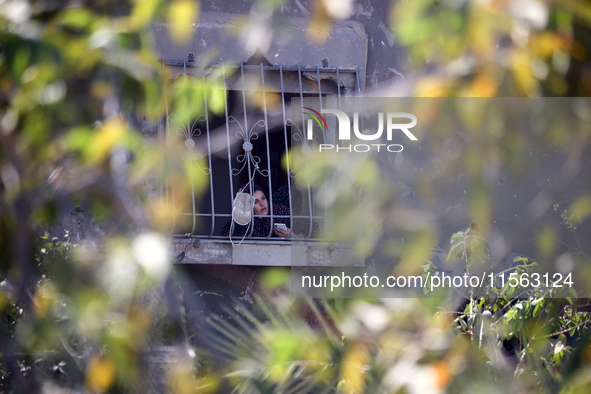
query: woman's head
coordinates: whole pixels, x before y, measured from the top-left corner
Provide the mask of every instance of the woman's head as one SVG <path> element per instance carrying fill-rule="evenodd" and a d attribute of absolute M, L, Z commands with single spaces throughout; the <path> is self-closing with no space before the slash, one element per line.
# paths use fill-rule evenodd
<path fill-rule="evenodd" d="M 268 205 L 268 201 L 266 198 L 265 194 L 260 190 L 255 190 L 254 195 L 255 200 L 254 203 L 253 210 L 255 215 L 268 215 L 269 213 Z"/>
<path fill-rule="evenodd" d="M 255 215 L 269 215 L 269 206 L 268 201 L 264 192 L 262 188 L 256 185 L 252 185 L 252 189 L 255 192 L 251 194 L 251 190 L 251 186 L 245 183 L 240 189 L 242 192 L 250 194 L 254 197 L 253 211 Z"/>

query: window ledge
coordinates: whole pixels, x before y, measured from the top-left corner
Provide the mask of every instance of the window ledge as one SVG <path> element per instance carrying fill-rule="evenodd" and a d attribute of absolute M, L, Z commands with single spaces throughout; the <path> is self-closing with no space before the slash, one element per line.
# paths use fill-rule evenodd
<path fill-rule="evenodd" d="M 223 240 L 201 240 L 197 244 L 191 239 L 174 240 L 172 247 L 173 255 L 180 256 L 184 252 L 184 257 L 177 263 L 182 264 L 215 264 L 261 266 L 307 266 L 330 267 L 363 267 L 365 264 L 362 258 L 357 257 L 348 246 L 318 242 L 261 241 L 244 241 L 239 245 Z"/>

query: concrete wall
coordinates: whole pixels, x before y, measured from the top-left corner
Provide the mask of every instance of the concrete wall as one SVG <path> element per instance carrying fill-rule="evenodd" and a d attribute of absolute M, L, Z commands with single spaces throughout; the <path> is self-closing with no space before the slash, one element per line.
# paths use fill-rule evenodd
<path fill-rule="evenodd" d="M 322 66 L 324 59 L 330 67 L 342 67 L 351 66 L 360 67 L 364 76 L 360 84 L 374 90 L 379 84 L 403 80 L 405 72 L 403 68 L 404 50 L 397 44 L 395 35 L 390 30 L 389 16 L 393 1 L 385 0 L 369 0 L 355 1 L 351 10 L 351 15 L 345 20 L 333 22 L 332 30 L 341 34 L 333 34 L 327 41 L 321 42 L 310 39 L 306 32 L 316 2 L 312 0 L 292 0 L 277 8 L 271 18 L 265 19 L 256 8 L 253 1 L 206 0 L 200 2 L 201 17 L 198 23 L 203 29 L 199 38 L 185 47 L 180 48 L 169 45 L 163 37 L 159 46 L 164 57 L 184 59 L 188 52 L 201 52 L 207 49 L 216 55 L 212 59 L 239 60 L 245 61 L 254 53 L 248 42 L 237 40 L 224 40 L 213 36 L 212 29 L 224 22 L 223 13 L 231 14 L 236 23 L 244 26 L 245 20 L 239 16 L 250 18 L 246 22 L 259 27 L 266 24 L 269 30 L 260 30 L 264 33 L 273 32 L 274 40 L 268 47 L 261 46 L 264 57 L 272 64 L 293 65 L 293 59 L 297 59 L 299 65 Z M 366 48 L 359 40 L 359 36 L 364 34 L 368 37 Z"/>

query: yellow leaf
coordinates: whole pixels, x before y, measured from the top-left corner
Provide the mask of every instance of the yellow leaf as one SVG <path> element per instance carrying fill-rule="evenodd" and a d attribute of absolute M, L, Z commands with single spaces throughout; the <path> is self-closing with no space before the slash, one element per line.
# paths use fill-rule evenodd
<path fill-rule="evenodd" d="M 214 113 L 218 115 L 222 114 L 225 108 L 225 100 L 223 87 L 219 87 L 214 85 L 213 88 L 208 91 L 208 108 Z M 268 108 L 272 106 L 268 104 Z"/>
<path fill-rule="evenodd" d="M 537 80 L 532 72 L 530 55 L 523 51 L 515 51 L 511 57 L 512 72 L 516 82 L 521 91 L 521 93 L 527 96 L 537 96 L 538 94 L 539 86 Z"/>
<path fill-rule="evenodd" d="M 492 97 L 496 94 L 498 85 L 497 81 L 488 73 L 481 73 L 476 77 L 465 92 L 459 94 L 460 96 L 475 97 Z"/>
<path fill-rule="evenodd" d="M 45 317 L 52 304 L 52 302 L 55 298 L 55 292 L 52 286 L 48 284 L 44 284 L 36 289 L 33 299 L 34 303 L 34 309 L 37 315 L 41 317 Z"/>
<path fill-rule="evenodd" d="M 435 381 L 437 388 L 443 390 L 447 388 L 451 380 L 452 375 L 450 371 L 449 365 L 444 361 L 439 361 L 441 362 L 433 363 L 432 367 L 435 377 Z"/>
<path fill-rule="evenodd" d="M 356 342 L 346 355 L 342 363 L 341 378 L 344 382 L 341 390 L 345 393 L 364 393 L 365 372 L 368 356 L 368 352 L 365 345 Z"/>
<path fill-rule="evenodd" d="M 153 16 L 160 3 L 160 0 L 137 0 L 133 9 L 130 19 L 130 25 L 134 28 L 138 28 L 145 27 L 153 18 Z"/>
<path fill-rule="evenodd" d="M 215 392 L 218 384 L 217 380 L 213 379 L 204 379 L 199 382 L 194 375 L 193 366 L 190 359 L 182 358 L 171 364 L 170 365 L 167 372 L 169 385 L 169 392 L 181 394 L 185 394 Z"/>
<path fill-rule="evenodd" d="M 415 86 L 414 96 L 421 97 L 445 97 L 449 96 L 452 92 L 452 87 L 449 81 L 443 78 L 439 77 L 428 76 L 419 79 Z"/>
<path fill-rule="evenodd" d="M 587 194 L 577 199 L 570 208 L 569 211 L 570 214 L 575 216 L 581 224 L 591 213 L 591 194 Z"/>
<path fill-rule="evenodd" d="M 113 87 L 110 83 L 102 81 L 94 81 L 91 86 L 91 94 L 95 97 L 100 99 L 104 99 L 108 97 L 113 91 Z"/>
<path fill-rule="evenodd" d="M 86 384 L 89 389 L 95 392 L 104 392 L 113 386 L 116 374 L 115 365 L 110 359 L 105 356 L 97 356 L 91 360 L 88 366 L 86 374 Z"/>
<path fill-rule="evenodd" d="M 468 22 L 469 20 L 468 28 L 466 34 L 466 38 L 471 48 L 480 59 L 490 59 L 494 57 L 496 50 L 496 41 L 492 38 L 496 36 L 495 31 L 498 27 L 497 24 L 498 22 L 490 11 L 483 2 L 472 2 L 469 11 Z"/>
<path fill-rule="evenodd" d="M 324 5 L 322 1 L 316 1 L 315 4 L 315 9 L 313 13 L 313 17 L 310 21 L 308 28 L 307 35 L 308 39 L 313 43 L 319 45 L 325 42 L 329 38 L 331 26 L 332 22 Z"/>
<path fill-rule="evenodd" d="M 197 19 L 199 10 L 199 6 L 197 2 L 190 0 L 178 0 L 180 1 L 175 1 L 169 6 L 168 13 L 168 21 L 170 24 L 171 28 L 170 32 L 174 41 L 178 43 L 185 43 L 189 41 L 192 35 L 192 24 L 197 22 Z"/>
<path fill-rule="evenodd" d="M 544 32 L 539 34 L 532 36 L 529 42 L 529 46 L 533 54 L 545 58 L 552 56 L 556 52 L 568 48 L 569 46 L 565 38 L 566 37 L 562 37 L 556 33 L 550 32 Z"/>
<path fill-rule="evenodd" d="M 8 306 L 9 299 L 2 293 L 0 293 L 0 310 L 4 310 L 4 308 L 7 304 Z"/>
<path fill-rule="evenodd" d="M 124 121 L 117 117 L 115 117 L 110 119 L 100 128 L 94 133 L 89 145 L 86 148 L 87 158 L 90 163 L 96 163 L 102 161 L 111 151 L 124 137 L 126 133 L 126 127 Z"/>

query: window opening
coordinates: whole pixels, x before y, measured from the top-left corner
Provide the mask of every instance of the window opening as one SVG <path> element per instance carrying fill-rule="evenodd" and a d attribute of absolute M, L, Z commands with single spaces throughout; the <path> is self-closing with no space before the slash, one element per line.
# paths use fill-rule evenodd
<path fill-rule="evenodd" d="M 229 240 L 228 236 L 222 234 L 224 228 L 232 219 L 232 203 L 240 186 L 251 180 L 264 189 L 268 200 L 270 221 L 280 218 L 288 218 L 293 227 L 294 220 L 308 223 L 302 237 L 290 241 L 315 240 L 314 225 L 322 226 L 326 218 L 320 213 L 314 211 L 313 196 L 309 183 L 305 188 L 296 187 L 295 180 L 301 169 L 291 168 L 289 161 L 284 160 L 284 156 L 291 148 L 291 132 L 299 134 L 304 142 L 304 125 L 297 125 L 291 121 L 289 111 L 291 99 L 317 97 L 322 104 L 322 97 L 336 96 L 340 102 L 341 95 L 360 95 L 359 74 L 356 69 L 334 69 L 319 67 L 292 67 L 243 64 L 233 68 L 224 64 L 207 66 L 186 62 L 171 61 L 163 63 L 169 67 L 183 67 L 183 78 L 201 78 L 204 83 L 207 74 L 215 69 L 221 70 L 223 86 L 224 110 L 220 115 L 210 115 L 207 105 L 207 92 L 204 88 L 204 113 L 183 125 L 175 114 L 167 111 L 162 138 L 184 138 L 184 144 L 193 161 L 195 171 L 200 171 L 207 179 L 205 190 L 197 190 L 195 184 L 191 183 L 191 211 L 179 213 L 183 219 L 173 232 L 178 236 L 194 236 L 207 239 Z M 160 189 L 169 204 L 174 204 L 175 184 L 168 182 Z M 274 241 L 272 225 L 266 234 L 254 237 L 252 225 L 246 239 Z M 273 212 L 273 204 L 281 204 L 289 207 L 289 215 L 278 215 Z M 258 100 L 258 105 L 252 105 L 251 100 Z M 322 140 L 327 140 L 323 130 Z"/>

